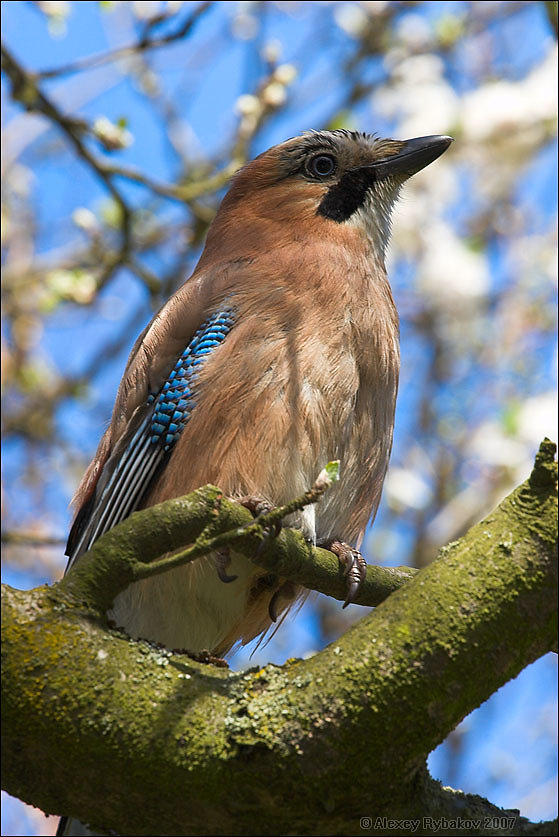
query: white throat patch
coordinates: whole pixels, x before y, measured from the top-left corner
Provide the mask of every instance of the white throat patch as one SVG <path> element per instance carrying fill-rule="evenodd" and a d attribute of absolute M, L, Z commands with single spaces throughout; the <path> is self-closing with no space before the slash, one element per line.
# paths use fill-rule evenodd
<path fill-rule="evenodd" d="M 384 262 L 386 249 L 390 238 L 391 226 L 391 212 L 400 190 L 400 184 L 395 184 L 393 180 L 380 180 L 367 193 L 363 205 L 353 213 L 347 222 L 363 230 L 367 237 L 373 250 Z"/>

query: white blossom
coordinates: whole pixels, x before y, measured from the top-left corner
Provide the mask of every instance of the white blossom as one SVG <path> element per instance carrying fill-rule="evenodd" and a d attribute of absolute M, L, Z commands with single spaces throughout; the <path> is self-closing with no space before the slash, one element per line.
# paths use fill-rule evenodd
<path fill-rule="evenodd" d="M 259 99 L 255 96 L 251 94 L 244 94 L 239 96 L 236 102 L 235 107 L 236 112 L 244 116 L 253 115 L 257 115 L 261 109 L 261 105 Z"/>
<path fill-rule="evenodd" d="M 458 96 L 444 77 L 444 64 L 437 55 L 413 55 L 400 61 L 392 68 L 393 84 L 382 87 L 372 97 L 373 108 L 387 119 L 399 119 L 399 134 L 403 137 L 411 137 L 439 133 L 448 134 L 457 121 L 460 101 Z M 395 56 L 391 55 L 390 60 L 394 60 Z"/>
<path fill-rule="evenodd" d="M 425 17 L 415 13 L 411 13 L 403 16 L 398 20 L 396 31 L 398 38 L 408 46 L 411 50 L 417 50 L 428 46 L 432 38 L 432 31 L 430 26 Z"/>
<path fill-rule="evenodd" d="M 386 478 L 384 489 L 386 499 L 390 505 L 401 505 L 416 509 L 425 508 L 431 500 L 432 496 L 431 488 L 424 478 L 416 471 L 406 468 L 393 467 L 389 471 Z"/>
<path fill-rule="evenodd" d="M 368 15 L 362 7 L 354 3 L 344 3 L 334 8 L 334 17 L 335 21 L 340 28 L 348 34 L 354 37 L 359 37 L 365 29 L 368 23 Z"/>
<path fill-rule="evenodd" d="M 518 130 L 525 128 L 531 129 L 535 123 L 555 119 L 557 114 L 557 46 L 552 46 L 545 59 L 525 78 L 519 81 L 513 81 L 502 79 L 484 85 L 465 95 L 460 109 L 461 123 L 464 138 L 471 141 L 483 142 L 496 137 L 500 141 L 509 137 L 514 142 L 518 142 Z"/>
<path fill-rule="evenodd" d="M 423 247 L 423 254 L 417 270 L 417 287 L 433 305 L 461 312 L 456 307 L 463 303 L 475 300 L 487 293 L 490 283 L 488 264 L 484 253 L 470 248 L 465 241 L 458 236 L 453 228 L 443 221 L 430 218 L 425 220 L 421 235 Z"/>

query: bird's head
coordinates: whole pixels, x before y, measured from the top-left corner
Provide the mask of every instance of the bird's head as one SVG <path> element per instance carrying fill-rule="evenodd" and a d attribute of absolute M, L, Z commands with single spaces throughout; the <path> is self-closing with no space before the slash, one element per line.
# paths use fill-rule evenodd
<path fill-rule="evenodd" d="M 245 166 L 236 175 L 218 213 L 215 224 L 223 232 L 236 227 L 238 222 L 259 230 L 259 236 L 274 228 L 284 235 L 288 224 L 294 233 L 334 237 L 349 227 L 365 235 L 382 259 L 389 238 L 391 209 L 405 180 L 438 158 L 450 145 L 452 138 L 447 136 L 429 136 L 403 141 L 379 138 L 369 134 L 341 130 L 308 132 L 270 148 Z M 260 246 L 266 245 L 260 237 Z"/>

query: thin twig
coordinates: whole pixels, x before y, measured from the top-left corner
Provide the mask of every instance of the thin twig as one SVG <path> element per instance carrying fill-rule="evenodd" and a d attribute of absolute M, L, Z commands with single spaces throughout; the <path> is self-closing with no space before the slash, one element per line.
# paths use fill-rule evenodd
<path fill-rule="evenodd" d="M 193 545 L 182 551 L 150 563 L 138 563 L 134 570 L 134 580 L 149 578 L 167 571 L 175 567 L 184 565 L 202 556 L 246 538 L 252 535 L 259 535 L 263 537 L 266 530 L 290 515 L 308 505 L 316 503 L 330 486 L 338 479 L 339 461 L 335 461 L 327 464 L 311 488 L 298 497 L 286 504 L 275 508 L 266 513 L 259 515 L 251 524 L 221 533 L 213 537 L 207 537 L 207 528 L 202 532 Z"/>
<path fill-rule="evenodd" d="M 82 158 L 102 181 L 120 209 L 121 215 L 121 245 L 119 251 L 107 263 L 99 283 L 104 284 L 117 267 L 123 263 L 131 245 L 131 212 L 126 202 L 112 180 L 113 175 L 102 162 L 87 148 L 82 139 L 82 135 L 87 126 L 83 121 L 66 115 L 39 88 L 32 74 L 22 67 L 3 44 L 1 50 L 2 66 L 11 81 L 13 97 L 29 110 L 43 113 L 46 117 L 59 126 L 75 149 L 78 156 Z"/>
<path fill-rule="evenodd" d="M 39 80 L 58 77 L 97 67 L 117 60 L 135 55 L 140 52 L 161 47 L 185 37 L 189 34 L 192 28 L 198 20 L 214 3 L 210 1 L 201 3 L 176 31 L 163 36 L 151 38 L 147 35 L 136 43 L 105 52 L 83 58 L 71 63 L 58 67 L 37 72 L 33 74 L 35 79 Z"/>
<path fill-rule="evenodd" d="M 4 530 L 1 534 L 1 543 L 5 545 L 28 545 L 41 547 L 50 546 L 61 546 L 65 545 L 67 539 L 23 530 Z"/>

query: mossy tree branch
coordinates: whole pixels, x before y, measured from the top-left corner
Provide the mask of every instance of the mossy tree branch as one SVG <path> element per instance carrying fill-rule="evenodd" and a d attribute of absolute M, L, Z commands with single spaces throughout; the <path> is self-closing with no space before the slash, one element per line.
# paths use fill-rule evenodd
<path fill-rule="evenodd" d="M 238 673 L 201 665 L 185 656 L 131 640 L 107 628 L 99 608 L 110 596 L 102 579 L 103 565 L 111 582 L 123 583 L 112 565 L 110 551 L 122 547 L 124 567 L 131 561 L 130 539 L 145 544 L 145 557 L 156 553 L 155 540 L 163 538 L 165 549 L 178 548 L 174 516 L 189 520 L 191 541 L 207 526 L 208 501 L 214 510 L 211 526 L 225 524 L 222 513 L 246 516 L 245 510 L 217 501 L 217 489 L 206 489 L 127 520 L 109 546 L 99 542 L 97 555 L 60 584 L 27 592 L 4 589 L 3 787 L 48 812 L 62 811 L 123 834 L 359 834 L 360 817 L 482 817 L 479 828 L 468 824 L 467 834 L 488 833 L 483 818 L 500 812 L 486 801 L 443 789 L 426 775 L 425 757 L 465 716 L 529 663 L 554 647 L 556 632 L 556 469 L 553 444 L 544 442 L 531 476 L 462 539 L 442 550 L 438 559 L 402 586 L 340 640 L 310 659 Z M 292 558 L 290 531 L 265 544 L 257 560 Z M 490 833 L 550 833 L 517 817 L 514 823 Z M 153 535 L 149 514 L 162 515 L 163 531 Z M 414 833 L 432 833 L 423 820 Z M 76 606 L 82 599 L 90 610 Z"/>
<path fill-rule="evenodd" d="M 310 546 L 299 532 L 285 528 L 277 538 L 271 538 L 269 530 L 271 525 L 304 506 L 318 501 L 330 484 L 321 474 L 310 490 L 287 505 L 271 511 L 255 520 L 246 508 L 226 498 L 218 487 L 209 485 L 180 498 L 174 499 L 135 513 L 102 537 L 57 586 L 56 594 L 103 613 L 110 608 L 116 595 L 134 582 L 189 562 L 218 548 L 230 546 L 266 570 L 343 601 L 347 592 L 347 583 L 336 557 L 326 550 Z M 354 602 L 368 606 L 376 606 L 415 575 L 417 570 L 407 567 L 386 568 L 371 566 Z M 186 545 L 191 545 L 177 555 L 159 558 Z"/>

